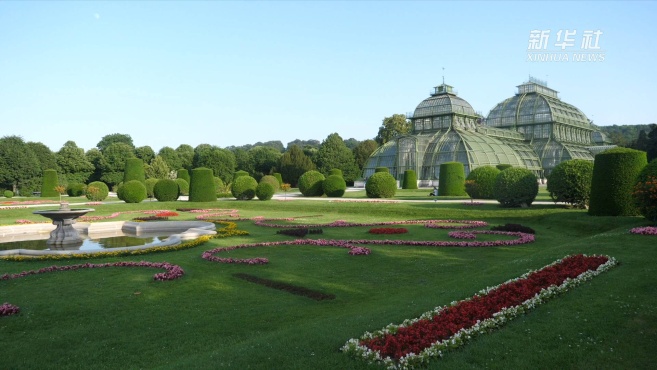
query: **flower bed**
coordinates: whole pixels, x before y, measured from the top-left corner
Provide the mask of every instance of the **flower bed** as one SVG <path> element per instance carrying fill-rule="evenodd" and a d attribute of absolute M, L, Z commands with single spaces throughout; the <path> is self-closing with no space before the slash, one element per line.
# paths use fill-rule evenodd
<path fill-rule="evenodd" d="M 304 237 L 307 235 L 322 234 L 324 230 L 320 229 L 297 228 L 293 229 L 287 229 L 279 230 L 275 233 L 278 234 L 297 237 Z"/>
<path fill-rule="evenodd" d="M 343 351 L 372 363 L 379 363 L 390 369 L 408 369 L 427 364 L 431 358 L 442 357 L 445 351 L 462 345 L 477 334 L 482 334 L 502 325 L 510 319 L 520 315 L 548 299 L 566 291 L 613 267 L 616 263 L 615 259 L 607 256 L 588 256 L 580 254 L 566 257 L 536 271 L 532 271 L 494 287 L 486 288 L 470 298 L 452 303 L 448 306 L 439 307 L 422 315 L 418 318 L 404 321 L 401 325 L 390 324 L 384 329 L 371 333 L 366 333 L 358 339 L 351 339 L 342 347 Z"/>
<path fill-rule="evenodd" d="M 630 233 L 634 234 L 645 235 L 657 235 L 657 227 L 653 227 L 647 226 L 649 227 L 640 227 L 634 228 L 630 230 Z"/>
<path fill-rule="evenodd" d="M 386 235 L 395 234 L 401 234 L 408 233 L 408 230 L 405 228 L 373 228 L 368 231 L 368 232 L 372 234 L 382 234 Z"/>
<path fill-rule="evenodd" d="M 256 225 L 265 227 L 282 228 L 311 228 L 334 227 L 354 227 L 377 226 L 405 225 L 420 224 L 425 224 L 426 227 L 444 229 L 464 229 L 484 227 L 489 224 L 483 221 L 459 220 L 418 220 L 396 221 L 369 223 L 356 223 L 343 220 L 339 220 L 326 224 L 287 225 L 273 222 L 271 221 L 294 221 L 296 218 L 265 219 L 261 217 L 257 217 L 252 219 Z"/>

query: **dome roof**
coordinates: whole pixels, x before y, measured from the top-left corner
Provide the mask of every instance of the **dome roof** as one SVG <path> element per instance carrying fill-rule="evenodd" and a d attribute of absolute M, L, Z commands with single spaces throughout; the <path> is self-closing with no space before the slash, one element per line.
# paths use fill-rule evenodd
<path fill-rule="evenodd" d="M 472 116 L 476 116 L 476 113 L 470 104 L 462 98 L 458 97 L 451 86 L 443 84 L 435 87 L 435 91 L 431 96 L 420 103 L 414 111 L 413 118 L 420 118 L 431 117 L 450 114 L 456 114 Z"/>

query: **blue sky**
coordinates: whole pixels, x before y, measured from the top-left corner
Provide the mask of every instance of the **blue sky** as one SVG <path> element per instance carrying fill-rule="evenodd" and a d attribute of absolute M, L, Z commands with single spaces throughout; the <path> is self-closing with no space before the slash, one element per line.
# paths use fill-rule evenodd
<path fill-rule="evenodd" d="M 335 131 L 344 138 L 373 139 L 384 117 L 412 111 L 443 79 L 456 88 L 460 96 L 485 115 L 499 102 L 513 95 L 529 75 L 548 81 L 548 86 L 560 92 L 561 99 L 578 107 L 598 125 L 657 123 L 655 106 L 657 77 L 656 2 L 493 2 L 391 1 L 333 2 L 296 1 L 284 2 L 153 2 L 0 2 L 0 136 L 19 135 L 26 141 L 42 142 L 56 152 L 69 139 L 88 151 L 105 135 L 115 133 L 130 134 L 136 146 L 150 145 L 156 151 L 165 146 L 210 144 L 222 147 L 266 141 L 322 140 Z M 527 56 L 531 30 L 550 31 L 550 37 L 541 53 L 555 55 L 569 54 L 569 61 L 530 61 Z M 574 45 L 563 50 L 555 45 L 558 30 L 576 31 Z M 600 31 L 598 50 L 582 49 L 580 42 L 585 31 Z M 601 62 L 573 62 L 574 53 L 605 54 Z"/>

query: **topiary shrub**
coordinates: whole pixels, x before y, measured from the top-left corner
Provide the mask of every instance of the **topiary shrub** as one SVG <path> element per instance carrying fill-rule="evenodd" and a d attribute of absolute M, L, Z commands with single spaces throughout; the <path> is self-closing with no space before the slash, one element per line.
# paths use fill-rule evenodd
<path fill-rule="evenodd" d="M 144 165 L 143 160 L 139 158 L 128 158 L 125 163 L 125 166 L 123 180 L 124 183 L 133 180 L 140 181 L 143 185 L 145 181 L 145 176 Z"/>
<path fill-rule="evenodd" d="M 508 224 L 491 227 L 491 230 L 494 231 L 516 232 L 520 232 L 530 234 L 535 234 L 535 230 L 529 227 L 521 225 L 522 224 L 516 224 L 506 223 Z"/>
<path fill-rule="evenodd" d="M 14 195 L 13 191 L 9 190 L 5 190 L 3 193 L 4 197 L 8 198 L 12 198 Z"/>
<path fill-rule="evenodd" d="M 256 195 L 258 199 L 263 201 L 270 200 L 273 196 L 275 192 L 274 186 L 271 183 L 267 182 L 263 182 L 261 181 L 257 186 L 255 192 Z"/>
<path fill-rule="evenodd" d="M 58 185 L 58 179 L 56 170 L 50 169 L 46 169 L 48 170 L 44 170 L 43 175 L 41 191 L 41 197 L 58 197 L 60 194 L 55 189 Z"/>
<path fill-rule="evenodd" d="M 498 170 L 502 171 L 509 168 L 512 168 L 513 166 L 509 164 L 499 164 L 495 166 Z"/>
<path fill-rule="evenodd" d="M 405 170 L 402 185 L 402 189 L 418 189 L 417 182 L 417 175 L 415 171 L 413 170 Z"/>
<path fill-rule="evenodd" d="M 123 200 L 127 203 L 139 203 L 147 198 L 147 191 L 145 185 L 141 181 L 137 180 L 130 180 L 122 184 L 122 194 Z"/>
<path fill-rule="evenodd" d="M 529 207 L 536 197 L 538 193 L 538 184 L 537 177 L 530 170 L 523 168 L 516 168 L 512 167 L 504 170 L 497 176 L 494 188 L 495 199 L 500 203 L 502 207 Z"/>
<path fill-rule="evenodd" d="M 250 200 L 254 198 L 256 194 L 256 190 L 258 186 L 257 182 L 254 177 L 241 175 L 233 180 L 231 191 L 232 195 L 238 200 Z"/>
<path fill-rule="evenodd" d="M 595 216 L 632 216 L 640 214 L 631 196 L 638 176 L 647 163 L 647 157 L 646 152 L 625 148 L 618 147 L 607 150 L 595 156 L 591 185 L 590 204 L 588 214 Z"/>
<path fill-rule="evenodd" d="M 115 185 L 115 192 L 119 200 L 124 200 L 123 195 L 123 182 L 121 182 Z"/>
<path fill-rule="evenodd" d="M 189 201 L 194 202 L 207 202 L 216 201 L 217 198 L 214 180 L 213 172 L 210 168 L 199 167 L 192 170 L 190 174 L 190 180 Z"/>
<path fill-rule="evenodd" d="M 281 173 L 273 173 L 273 175 L 278 181 L 279 185 L 278 186 L 280 190 L 280 187 L 283 183 L 282 177 Z"/>
<path fill-rule="evenodd" d="M 106 199 L 109 193 L 109 189 L 107 185 L 103 182 L 99 181 L 95 181 L 88 184 L 85 190 L 85 194 L 86 198 L 92 201 L 102 201 Z"/>
<path fill-rule="evenodd" d="M 394 197 L 397 188 L 397 184 L 396 180 L 390 173 L 386 172 L 376 172 L 368 178 L 365 188 L 367 197 L 372 198 L 390 198 Z"/>
<path fill-rule="evenodd" d="M 177 180 L 181 180 L 184 181 L 184 179 L 179 178 L 175 180 L 169 179 L 159 179 L 155 185 L 153 190 L 155 198 L 159 201 L 176 201 L 180 194 L 180 189 L 179 184 Z"/>
<path fill-rule="evenodd" d="M 468 195 L 465 191 L 465 172 L 463 164 L 460 162 L 445 162 L 440 165 L 439 184 L 439 196 L 459 196 Z"/>
<path fill-rule="evenodd" d="M 375 169 L 375 173 L 380 172 L 385 172 L 389 173 L 390 172 L 388 168 L 386 167 L 376 167 Z"/>
<path fill-rule="evenodd" d="M 306 172 L 298 178 L 298 187 L 300 191 L 303 195 L 307 197 L 318 196 L 323 196 L 323 191 L 322 184 L 325 179 L 325 176 L 319 172 L 315 170 L 311 170 Z"/>
<path fill-rule="evenodd" d="M 85 193 L 86 186 L 84 184 L 78 183 L 70 183 L 66 188 L 66 192 L 69 197 L 78 197 L 84 195 Z"/>
<path fill-rule="evenodd" d="M 657 159 L 653 159 L 639 174 L 636 183 L 634 187 L 633 198 L 640 213 L 643 216 L 654 224 L 657 224 Z"/>
<path fill-rule="evenodd" d="M 329 170 L 328 176 L 337 175 L 341 177 L 343 177 L 343 173 L 341 169 L 336 168 Z"/>
<path fill-rule="evenodd" d="M 217 177 L 214 177 L 214 181 L 215 189 L 217 196 L 218 196 L 224 192 L 225 190 L 225 185 L 221 178 Z"/>
<path fill-rule="evenodd" d="M 154 188 L 155 184 L 160 180 L 156 178 L 149 178 L 147 179 L 146 179 L 144 184 L 145 184 L 147 192 L 147 197 L 150 198 L 154 198 Z"/>
<path fill-rule="evenodd" d="M 190 181 L 190 176 L 188 170 L 183 168 L 177 170 L 177 178 L 182 179 L 183 179 L 189 184 L 191 180 Z"/>
<path fill-rule="evenodd" d="M 249 173 L 247 171 L 239 170 L 237 172 L 236 170 L 233 176 L 233 180 L 234 180 L 241 176 L 249 176 Z"/>
<path fill-rule="evenodd" d="M 346 190 L 346 183 L 344 179 L 341 175 L 330 175 L 323 181 L 322 185 L 323 193 L 328 197 L 342 197 Z"/>
<path fill-rule="evenodd" d="M 178 184 L 180 195 L 185 195 L 185 196 L 189 195 L 189 183 L 183 178 L 178 178 L 174 180 Z"/>
<path fill-rule="evenodd" d="M 592 173 L 593 175 L 593 162 L 580 159 L 574 159 L 561 162 L 555 167 L 552 170 L 548 177 L 547 189 L 554 202 L 564 202 L 583 209 L 588 207 L 590 196 Z"/>
<path fill-rule="evenodd" d="M 473 186 L 466 186 L 466 191 L 471 198 L 476 199 L 495 199 L 494 193 L 493 191 L 495 182 L 497 177 L 501 171 L 495 167 L 491 166 L 483 166 L 473 169 L 467 177 L 465 181 L 472 181 Z"/>
<path fill-rule="evenodd" d="M 278 191 L 280 186 L 280 185 L 278 181 L 274 176 L 270 175 L 265 175 L 260 179 L 259 183 L 266 182 L 270 184 L 271 184 L 274 189 L 274 192 Z"/>

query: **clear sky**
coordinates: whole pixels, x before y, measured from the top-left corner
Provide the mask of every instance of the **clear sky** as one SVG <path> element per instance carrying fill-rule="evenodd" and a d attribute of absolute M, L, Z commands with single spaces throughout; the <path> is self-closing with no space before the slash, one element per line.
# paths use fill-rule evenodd
<path fill-rule="evenodd" d="M 657 3 L 648 1 L 550 2 L 337 1 L 243 2 L 163 2 L 0 1 L 0 136 L 19 135 L 26 141 L 42 142 L 55 152 L 69 139 L 88 151 L 105 135 L 115 133 L 130 134 L 136 146 L 150 145 L 156 152 L 163 146 L 210 144 L 222 147 L 266 141 L 323 140 L 331 133 L 360 140 L 374 138 L 384 117 L 412 111 L 443 80 L 456 88 L 460 96 L 485 115 L 500 101 L 512 96 L 529 75 L 548 81 L 548 86 L 560 92 L 561 99 L 580 108 L 597 125 L 656 123 Z M 531 41 L 531 31 L 540 31 L 549 36 L 539 50 Z M 601 32 L 585 46 L 581 45 L 587 31 Z M 574 61 L 575 53 L 598 61 Z M 528 58 L 530 52 L 549 59 Z"/>

